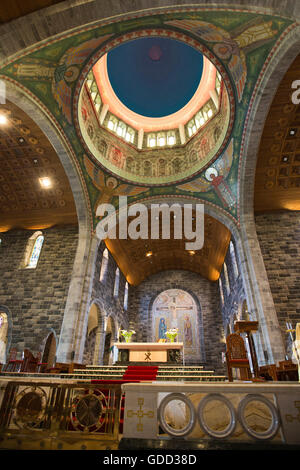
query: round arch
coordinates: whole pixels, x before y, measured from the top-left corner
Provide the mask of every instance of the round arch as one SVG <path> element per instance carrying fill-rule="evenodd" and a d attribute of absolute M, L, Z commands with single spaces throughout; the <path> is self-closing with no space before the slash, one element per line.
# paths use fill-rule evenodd
<path fill-rule="evenodd" d="M 8 308 L 4 305 L 0 305 L 0 315 L 2 319 L 0 329 L 0 364 L 5 364 L 7 360 L 9 350 L 11 346 L 12 340 L 12 317 L 10 312 Z"/>
<path fill-rule="evenodd" d="M 43 342 L 42 347 L 42 355 L 41 362 L 43 363 L 47 363 L 47 368 L 49 368 L 54 367 L 56 360 L 57 338 L 57 336 L 55 330 L 51 328 L 48 332 L 48 333 Z"/>
<path fill-rule="evenodd" d="M 262 75 L 259 85 L 261 91 L 255 94 L 249 110 L 243 135 L 243 155 L 241 159 L 242 164 L 240 170 L 240 226 L 240 230 L 246 262 L 244 268 L 246 270 L 245 289 L 249 311 L 252 319 L 259 321 L 262 342 L 261 349 L 258 354 L 258 360 L 262 363 L 276 363 L 285 358 L 285 348 L 264 263 L 256 231 L 253 202 L 254 198 L 254 188 L 257 157 L 265 120 L 279 84 L 290 66 L 299 53 L 300 45 L 300 27 L 296 26 L 287 34 L 278 46 Z"/>
<path fill-rule="evenodd" d="M 82 311 L 77 310 L 82 307 L 82 300 L 84 281 L 87 270 L 87 264 L 90 250 L 91 240 L 90 236 L 92 223 L 90 206 L 83 177 L 75 156 L 73 154 L 70 145 L 52 116 L 47 112 L 41 103 L 24 93 L 16 84 L 6 81 L 6 95 L 7 99 L 15 104 L 32 118 L 44 133 L 55 150 L 63 166 L 73 194 L 77 213 L 79 235 L 77 249 L 74 262 L 72 277 L 69 289 L 57 352 L 57 360 L 60 362 L 68 362 L 74 359 L 74 354 L 76 338 L 76 331 L 82 315 Z"/>
<path fill-rule="evenodd" d="M 171 282 L 167 289 L 158 289 L 153 294 L 150 301 L 148 309 L 148 340 L 156 342 L 160 339 L 166 339 L 160 333 L 160 324 L 161 318 L 165 319 L 165 328 L 171 328 L 178 327 L 179 331 L 178 340 L 184 342 L 185 352 L 185 360 L 189 362 L 193 362 L 197 363 L 206 361 L 203 326 L 202 310 L 199 298 L 189 289 L 178 288 L 177 284 Z M 182 295 L 182 301 L 184 301 L 183 296 L 188 303 L 188 310 L 180 309 L 178 303 L 178 316 L 176 313 L 177 308 L 175 299 L 175 310 L 173 314 L 175 321 L 173 325 L 172 320 L 172 316 L 170 311 L 166 314 L 166 307 L 172 295 Z M 157 301 L 164 295 L 169 297 L 164 308 L 164 314 L 160 315 L 159 311 L 155 312 Z"/>

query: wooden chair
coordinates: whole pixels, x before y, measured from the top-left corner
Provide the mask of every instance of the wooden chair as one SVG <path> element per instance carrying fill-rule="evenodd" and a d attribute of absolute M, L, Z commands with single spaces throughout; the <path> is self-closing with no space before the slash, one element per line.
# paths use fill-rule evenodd
<path fill-rule="evenodd" d="M 17 359 L 17 356 L 18 352 L 16 348 L 13 348 L 10 350 L 9 357 L 4 368 L 3 367 L 3 371 L 8 372 L 19 372 L 22 367 L 24 362 L 23 359 Z"/>
<path fill-rule="evenodd" d="M 24 349 L 24 359 L 23 364 L 21 367 L 21 372 L 37 372 L 38 366 L 38 365 L 40 358 L 39 356 L 35 357 L 29 349 Z"/>
<path fill-rule="evenodd" d="M 277 370 L 276 364 L 268 364 L 270 365 L 260 366 L 259 369 L 259 374 L 261 378 L 262 376 L 265 380 L 274 381 L 278 381 Z"/>
<path fill-rule="evenodd" d="M 247 354 L 243 338 L 238 334 L 234 333 L 227 336 L 226 341 L 227 348 L 226 355 L 226 360 L 228 375 L 228 381 L 233 382 L 232 368 L 236 368 L 240 370 L 240 375 L 242 380 L 251 380 L 252 376 L 251 374 L 250 365 Z"/>

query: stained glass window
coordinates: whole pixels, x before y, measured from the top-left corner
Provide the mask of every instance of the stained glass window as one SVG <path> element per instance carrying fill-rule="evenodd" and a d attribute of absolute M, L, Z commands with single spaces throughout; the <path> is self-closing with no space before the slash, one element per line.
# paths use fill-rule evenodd
<path fill-rule="evenodd" d="M 100 275 L 100 280 L 102 283 L 105 279 L 107 271 L 108 263 L 108 251 L 106 248 L 103 253 L 101 268 Z"/>
<path fill-rule="evenodd" d="M 224 270 L 224 274 L 226 287 L 227 293 L 228 295 L 230 292 L 230 286 L 228 272 L 226 263 L 224 261 L 224 267 L 223 265 Z"/>
<path fill-rule="evenodd" d="M 117 268 L 115 273 L 115 277 L 114 292 L 114 297 L 117 297 L 118 296 L 119 288 L 119 268 Z"/>
<path fill-rule="evenodd" d="M 128 283 L 127 281 L 125 285 L 124 300 L 124 309 L 127 310 L 128 304 Z"/>
<path fill-rule="evenodd" d="M 230 251 L 233 267 L 234 273 L 236 278 L 237 276 L 238 278 L 239 270 L 238 272 L 238 267 L 235 252 L 235 248 L 231 240 L 230 242 Z"/>
<path fill-rule="evenodd" d="M 29 261 L 27 265 L 27 268 L 36 268 L 40 255 L 42 247 L 44 241 L 44 237 L 43 235 L 39 235 L 35 240 L 30 256 Z"/>

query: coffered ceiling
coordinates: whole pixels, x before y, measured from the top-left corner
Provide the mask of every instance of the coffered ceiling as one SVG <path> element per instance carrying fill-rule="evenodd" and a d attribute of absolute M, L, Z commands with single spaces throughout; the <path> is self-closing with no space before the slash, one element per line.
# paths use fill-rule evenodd
<path fill-rule="evenodd" d="M 10 101 L 0 107 L 0 115 L 7 119 L 7 124 L 0 124 L 0 231 L 6 231 L 12 228 L 40 229 L 59 224 L 77 224 L 77 216 L 72 192 L 63 167 L 55 151 L 47 138 L 31 118 Z M 43 188 L 40 183 L 40 178 L 49 178 L 51 182 L 51 187 Z"/>
<path fill-rule="evenodd" d="M 266 120 L 261 140 L 257 162 L 255 188 L 254 208 L 256 212 L 287 209 L 290 210 L 300 210 L 300 105 L 292 103 L 292 93 L 296 90 L 291 88 L 293 81 L 300 79 L 300 54 L 294 61 L 287 72 L 278 88 Z"/>
<path fill-rule="evenodd" d="M 218 279 L 230 241 L 231 233 L 225 226 L 215 219 L 205 213 L 204 224 L 204 244 L 202 249 L 195 252 L 186 250 L 185 244 L 188 240 L 187 239 L 177 240 L 172 237 L 170 240 L 150 240 L 150 233 L 148 241 L 140 239 L 136 240 L 127 239 L 125 240 L 107 240 L 106 244 L 127 279 L 131 284 L 136 285 L 152 274 L 165 270 L 171 270 L 178 269 L 192 271 L 198 273 L 205 278 L 209 280 L 214 281 Z M 171 228 L 170 233 L 173 234 L 173 225 L 171 222 Z M 148 225 L 150 229 L 150 222 Z"/>

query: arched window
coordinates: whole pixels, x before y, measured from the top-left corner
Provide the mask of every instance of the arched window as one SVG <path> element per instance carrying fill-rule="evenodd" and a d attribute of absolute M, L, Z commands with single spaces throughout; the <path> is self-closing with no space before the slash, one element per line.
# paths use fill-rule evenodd
<path fill-rule="evenodd" d="M 230 287 L 228 273 L 227 266 L 225 262 L 224 263 L 223 267 L 224 271 L 224 274 L 226 287 L 227 293 L 228 295 L 230 292 Z"/>
<path fill-rule="evenodd" d="M 235 277 L 238 277 L 239 274 L 237 262 L 235 253 L 235 249 L 234 245 L 232 241 L 230 241 L 230 253 L 232 261 L 233 268 Z"/>
<path fill-rule="evenodd" d="M 115 274 L 114 292 L 114 297 L 118 297 L 119 289 L 119 268 L 117 268 Z"/>
<path fill-rule="evenodd" d="M 219 277 L 219 285 L 220 295 L 222 303 L 223 306 L 224 304 L 224 298 L 223 289 L 221 277 Z"/>
<path fill-rule="evenodd" d="M 23 261 L 21 265 L 21 268 L 29 269 L 33 269 L 36 268 L 41 252 L 44 240 L 44 236 L 43 236 L 42 232 L 38 231 L 33 234 L 29 239 L 27 244 Z"/>
<path fill-rule="evenodd" d="M 124 300 L 124 309 L 127 310 L 128 306 L 128 283 L 127 281 L 125 285 Z"/>
<path fill-rule="evenodd" d="M 106 277 L 108 265 L 109 256 L 108 255 L 108 251 L 106 247 L 103 253 L 101 267 L 99 280 L 101 281 L 99 282 L 104 282 Z"/>
<path fill-rule="evenodd" d="M 4 312 L 0 312 L 0 363 L 5 364 L 6 360 L 6 351 L 7 341 L 8 325 L 7 314 Z"/>

